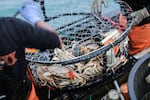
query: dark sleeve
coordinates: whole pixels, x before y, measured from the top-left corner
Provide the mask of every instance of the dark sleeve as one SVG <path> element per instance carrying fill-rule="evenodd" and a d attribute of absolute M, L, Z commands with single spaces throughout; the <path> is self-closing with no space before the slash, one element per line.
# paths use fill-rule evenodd
<path fill-rule="evenodd" d="M 148 4 L 147 9 L 150 14 L 150 5 L 149 6 Z"/>
<path fill-rule="evenodd" d="M 21 40 L 22 40 L 24 47 L 30 47 L 39 49 L 43 50 L 44 49 L 49 49 L 58 48 L 60 47 L 60 43 L 58 35 L 57 35 L 54 33 L 44 29 L 36 27 L 33 26 L 24 21 L 18 19 L 18 21 L 17 25 L 20 25 L 20 27 L 23 27 L 19 30 L 21 31 L 19 35 Z"/>
<path fill-rule="evenodd" d="M 122 0 L 128 3 L 129 5 L 133 10 L 134 11 L 140 10 L 141 9 L 150 5 L 150 1 L 148 0 Z"/>

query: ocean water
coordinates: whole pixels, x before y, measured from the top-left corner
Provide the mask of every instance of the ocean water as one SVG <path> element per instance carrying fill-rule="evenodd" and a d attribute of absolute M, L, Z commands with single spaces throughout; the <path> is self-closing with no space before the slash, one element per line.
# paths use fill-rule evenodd
<path fill-rule="evenodd" d="M 67 13 L 71 13 L 76 12 L 74 13 L 81 12 L 90 12 L 90 7 L 92 0 L 45 0 L 46 14 L 49 17 L 55 16 L 59 14 Z M 12 16 L 16 13 L 17 9 L 23 5 L 23 1 L 25 0 L 0 0 L 0 17 L 11 16 Z M 55 27 L 59 24 L 59 25 L 67 21 L 68 20 L 73 19 L 73 17 L 71 18 L 64 18 L 67 19 L 65 20 L 63 18 L 60 22 L 60 19 L 57 19 L 58 21 L 50 23 L 51 25 Z M 41 15 L 42 20 L 44 18 L 42 14 Z M 17 17 L 22 18 L 19 14 Z"/>
<path fill-rule="evenodd" d="M 13 15 L 16 11 L 17 8 L 15 7 L 19 7 L 17 6 L 21 5 L 21 0 L 0 0 L 0 17 L 7 16 L 13 16 Z"/>
<path fill-rule="evenodd" d="M 60 14 L 69 13 L 90 13 L 91 11 L 91 5 L 93 0 L 45 0 L 46 14 L 49 17 L 55 16 Z M 7 16 L 12 16 L 16 13 L 17 9 L 23 5 L 23 1 L 25 0 L 0 0 L 0 17 Z M 84 16 L 66 16 L 68 17 L 63 16 L 54 20 L 49 21 L 48 24 L 52 25 L 51 26 L 56 28 L 66 23 L 66 22 L 70 22 L 74 20 L 76 20 Z M 112 2 L 114 0 L 109 0 L 109 3 L 108 8 L 103 7 L 102 11 L 103 13 L 103 15 L 111 16 L 115 14 L 110 12 L 114 11 L 118 11 L 119 7 L 118 4 L 116 7 L 116 4 Z M 43 15 L 42 14 L 41 12 L 41 18 L 44 19 Z M 20 15 L 16 16 L 23 19 Z M 116 12 L 115 12 L 116 14 L 118 13 Z"/>
<path fill-rule="evenodd" d="M 45 10 L 47 10 L 47 14 L 50 16 L 55 16 L 53 15 L 59 14 L 65 12 L 88 12 L 90 11 L 90 7 L 91 3 L 92 0 L 54 0 L 56 1 L 52 0 L 45 0 L 45 5 L 47 9 Z M 19 7 L 22 5 L 24 0 L 0 0 L 0 17 L 5 16 L 13 16 L 18 8 Z"/>

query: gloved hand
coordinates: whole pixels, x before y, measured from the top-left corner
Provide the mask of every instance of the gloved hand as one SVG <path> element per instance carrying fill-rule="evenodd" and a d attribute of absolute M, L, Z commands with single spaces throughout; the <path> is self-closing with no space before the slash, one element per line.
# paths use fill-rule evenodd
<path fill-rule="evenodd" d="M 149 16 L 150 16 L 149 12 L 148 12 L 147 8 L 143 8 L 143 9 L 136 11 L 132 13 L 131 12 L 131 16 L 135 19 L 133 19 L 133 26 L 137 25 L 145 18 Z"/>
<path fill-rule="evenodd" d="M 21 10 L 20 8 L 20 13 L 22 17 L 23 17 L 27 20 L 33 25 L 35 25 L 37 21 L 43 20 L 40 18 L 40 5 L 38 3 L 31 0 L 25 0 L 24 4 L 22 8 Z"/>
<path fill-rule="evenodd" d="M 105 7 L 107 7 L 108 5 L 108 4 L 107 0 L 94 0 L 91 7 L 91 10 L 93 14 L 101 12 L 102 8 L 103 3 Z"/>

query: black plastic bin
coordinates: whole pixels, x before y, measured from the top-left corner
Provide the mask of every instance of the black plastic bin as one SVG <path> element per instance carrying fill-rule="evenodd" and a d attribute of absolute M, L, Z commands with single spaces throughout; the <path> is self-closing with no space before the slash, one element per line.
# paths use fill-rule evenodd
<path fill-rule="evenodd" d="M 129 95 L 131 100 L 150 100 L 150 95 L 148 95 L 147 99 L 143 99 L 145 95 L 149 93 L 150 91 L 150 83 L 148 83 L 145 81 L 146 75 L 147 77 L 149 73 L 150 75 L 150 67 L 148 67 L 149 65 L 147 64 L 150 64 L 150 54 L 148 54 L 146 55 L 137 61 L 131 70 L 129 76 L 128 81 L 128 85 Z"/>

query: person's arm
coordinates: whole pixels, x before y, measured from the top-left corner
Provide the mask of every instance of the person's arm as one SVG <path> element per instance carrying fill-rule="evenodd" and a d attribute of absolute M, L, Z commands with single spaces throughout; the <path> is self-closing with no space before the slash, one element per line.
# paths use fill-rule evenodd
<path fill-rule="evenodd" d="M 47 30 L 51 32 L 56 34 L 57 36 L 58 34 L 54 28 L 53 28 L 42 20 L 40 17 L 40 5 L 38 3 L 31 0 L 28 0 L 24 2 L 24 6 L 23 10 L 22 8 L 20 12 L 23 18 L 24 17 L 27 21 L 28 19 L 28 22 L 32 24 L 34 26 L 42 28 Z M 59 38 L 59 39 L 61 43 L 61 48 L 62 46 L 62 41 L 60 37 Z"/>
<path fill-rule="evenodd" d="M 49 25 L 41 20 L 42 21 L 37 21 L 35 24 L 35 26 L 40 27 L 44 29 L 46 29 L 52 32 L 57 33 L 57 31 Z"/>
<path fill-rule="evenodd" d="M 37 26 L 48 30 L 53 32 L 57 33 L 56 30 L 46 23 L 40 18 L 40 14 L 41 10 L 40 9 L 40 5 L 38 3 L 31 0 L 25 0 L 23 7 L 20 9 L 20 13 L 23 18 L 25 18 L 28 22 L 34 26 Z"/>
<path fill-rule="evenodd" d="M 38 21 L 35 25 L 38 27 L 45 29 L 56 34 L 57 35 L 58 35 L 60 43 L 60 48 L 62 48 L 62 40 L 59 36 L 59 35 L 56 30 L 51 27 L 46 23 L 42 21 Z"/>
<path fill-rule="evenodd" d="M 148 4 L 148 1 L 144 0 L 146 1 L 142 0 L 137 0 L 139 1 L 135 0 L 137 1 L 133 0 L 134 1 L 128 0 L 122 0 L 124 1 L 128 3 L 130 4 L 128 5 L 133 6 L 130 8 L 137 9 L 141 9 L 136 11 L 135 10 L 132 14 L 131 12 L 131 16 L 133 17 L 133 26 L 137 25 L 144 19 L 150 16 L 150 4 Z M 93 2 L 91 8 L 92 12 L 95 13 L 100 13 L 102 9 L 101 10 L 103 3 L 106 8 L 108 4 L 107 5 L 107 0 L 93 0 Z M 145 6 L 144 8 L 142 7 Z"/>
<path fill-rule="evenodd" d="M 14 27 L 18 27 L 19 29 L 18 28 L 14 34 L 17 38 L 14 40 L 18 40 L 15 42 L 22 45 L 20 46 L 23 46 L 25 48 L 35 48 L 43 50 L 48 49 L 61 48 L 61 43 L 59 37 L 56 33 L 49 31 L 46 29 L 41 28 L 39 27 L 35 27 L 25 21 L 24 21 L 20 19 L 15 19 L 14 17 L 13 22 Z"/>

